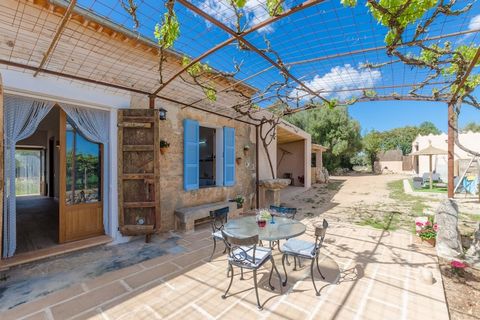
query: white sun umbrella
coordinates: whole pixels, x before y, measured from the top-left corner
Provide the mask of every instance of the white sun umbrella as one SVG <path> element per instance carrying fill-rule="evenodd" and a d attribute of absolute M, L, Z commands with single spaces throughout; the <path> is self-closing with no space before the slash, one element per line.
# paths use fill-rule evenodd
<path fill-rule="evenodd" d="M 449 153 L 445 150 L 437 148 L 431 145 L 431 141 L 429 145 L 429 146 L 421 150 L 412 153 L 409 155 L 416 156 L 429 156 L 429 161 L 430 181 L 430 189 L 434 188 L 433 187 L 433 183 L 432 181 L 433 176 L 432 167 L 432 156 L 435 155 L 444 155 Z"/>

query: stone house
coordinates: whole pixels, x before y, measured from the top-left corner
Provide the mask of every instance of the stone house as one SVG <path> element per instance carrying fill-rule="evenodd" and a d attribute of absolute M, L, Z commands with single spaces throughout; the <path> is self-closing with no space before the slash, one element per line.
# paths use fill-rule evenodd
<path fill-rule="evenodd" d="M 5 148 L 1 147 L 5 164 L 1 171 L 4 176 L 2 213 L 0 219 L 2 254 L 0 265 L 9 265 L 103 243 L 128 241 L 129 236 L 162 232 L 175 229 L 175 210 L 213 204 L 230 205 L 234 215 L 238 213 L 229 201 L 238 195 L 246 198 L 242 211 L 255 207 L 258 197 L 258 180 L 273 178 L 266 153 L 270 154 L 274 175 L 280 176 L 285 173 L 277 161 L 279 146 L 293 147 L 295 185 L 310 186 L 311 138 L 307 133 L 283 121 L 277 128 L 276 137 L 266 150 L 259 144 L 257 123 L 240 116 L 230 108 L 240 99 L 223 90 L 233 86 L 247 95 L 253 95 L 256 89 L 221 76 L 211 77 L 218 92 L 216 102 L 208 101 L 200 88 L 177 78 L 150 99 L 158 87 L 158 47 L 155 43 L 77 6 L 60 33 L 57 27 L 61 25 L 68 3 L 61 1 L 4 0 L 0 6 L 6 17 L 0 22 L 1 35 L 0 54 L 0 134 L 4 134 Z M 168 79 L 182 68 L 180 54 L 169 50 L 163 76 Z M 159 149 L 162 140 L 170 145 L 162 155 Z M 23 13 L 21 17 L 14 15 L 20 6 Z M 165 120 L 161 119 L 159 109 L 166 112 Z M 53 38 L 58 40 L 50 51 Z M 36 24 L 40 18 L 44 25 Z"/>

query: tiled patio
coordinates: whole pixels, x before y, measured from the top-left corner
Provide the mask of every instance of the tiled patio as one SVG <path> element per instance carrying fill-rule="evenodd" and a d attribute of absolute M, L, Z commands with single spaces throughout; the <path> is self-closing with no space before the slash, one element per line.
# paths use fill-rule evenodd
<path fill-rule="evenodd" d="M 369 228 L 334 224 L 328 232 L 320 266 L 326 277 L 323 281 L 316 273 L 316 285 L 322 288 L 320 297 L 315 295 L 310 278 L 308 266 L 298 271 L 292 271 L 292 267 L 287 267 L 289 282 L 280 295 L 278 280 L 274 275 L 275 293 L 265 288 L 268 281 L 269 264 L 259 275 L 261 288 L 259 294 L 265 310 L 257 310 L 251 273 L 245 273 L 245 280 L 241 281 L 238 274 L 229 293 L 234 294 L 223 301 L 221 297 L 228 284 L 226 273 L 226 256 L 221 254 L 224 248 L 217 248 L 218 253 L 213 262 L 207 262 L 212 248 L 209 230 L 204 228 L 192 234 L 184 236 L 177 242 L 188 249 L 184 253 L 164 255 L 117 271 L 111 272 L 14 308 L 1 315 L 1 319 L 154 319 L 252 319 L 256 318 L 275 319 L 415 319 L 426 318 L 439 320 L 449 319 L 441 277 L 433 250 L 414 243 L 412 235 L 407 233 L 382 231 Z M 420 279 L 424 268 L 431 270 L 436 281 L 433 285 L 426 284 Z M 301 238 L 312 239 L 311 220 L 306 219 L 307 231 Z M 277 266 L 282 267 L 278 255 Z"/>

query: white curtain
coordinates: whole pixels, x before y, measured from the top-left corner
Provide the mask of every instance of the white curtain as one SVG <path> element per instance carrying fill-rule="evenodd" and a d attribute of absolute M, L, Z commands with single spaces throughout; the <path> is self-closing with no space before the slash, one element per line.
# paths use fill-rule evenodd
<path fill-rule="evenodd" d="M 4 194 L 3 231 L 4 238 L 3 247 L 3 257 L 12 257 L 16 249 L 16 209 L 15 186 L 15 146 L 17 142 L 31 136 L 36 130 L 42 119 L 46 116 L 53 106 L 53 103 L 30 98 L 7 95 L 4 98 L 4 109 L 5 125 L 4 129 L 5 141 L 4 149 L 5 169 L 5 190 Z"/>
<path fill-rule="evenodd" d="M 108 198 L 106 197 L 108 194 L 108 174 L 109 170 L 108 163 L 109 163 L 108 159 L 109 151 L 108 147 L 109 129 L 109 112 L 101 110 L 85 108 L 62 103 L 60 106 L 65 112 L 77 130 L 78 130 L 89 140 L 96 143 L 100 143 L 104 145 L 103 160 L 103 166 L 104 170 L 102 200 L 103 198 L 103 222 L 106 234 L 108 234 L 109 227 L 108 210 Z"/>

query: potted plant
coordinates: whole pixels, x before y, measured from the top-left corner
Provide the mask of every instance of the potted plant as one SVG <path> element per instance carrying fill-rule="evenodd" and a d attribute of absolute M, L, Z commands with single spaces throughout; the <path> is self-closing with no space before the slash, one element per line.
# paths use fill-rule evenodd
<path fill-rule="evenodd" d="M 241 157 L 237 157 L 236 160 L 237 165 L 240 165 L 241 163 L 242 158 Z"/>
<path fill-rule="evenodd" d="M 242 208 L 245 200 L 242 196 L 239 195 L 234 198 L 236 199 L 234 199 L 237 204 L 237 209 L 238 209 Z"/>
<path fill-rule="evenodd" d="M 457 260 L 452 260 L 450 264 L 452 274 L 456 275 L 460 277 L 464 277 L 465 275 L 465 269 L 467 266 L 467 264 L 461 261 Z"/>
<path fill-rule="evenodd" d="M 433 246 L 435 246 L 437 232 L 438 228 L 437 224 L 433 222 L 433 217 L 429 217 L 427 221 L 423 222 L 419 221 L 416 222 L 417 230 L 417 236 L 423 241 L 421 242 L 426 242 Z"/>
<path fill-rule="evenodd" d="M 165 140 L 160 140 L 160 151 L 163 156 L 167 151 L 170 146 L 170 143 Z"/>

